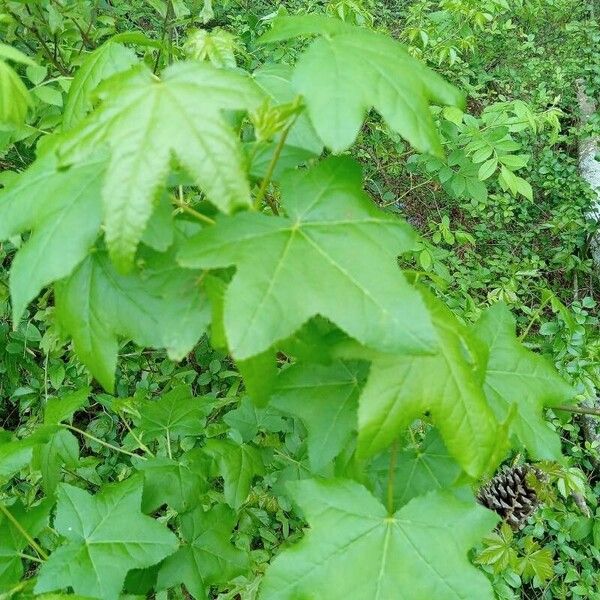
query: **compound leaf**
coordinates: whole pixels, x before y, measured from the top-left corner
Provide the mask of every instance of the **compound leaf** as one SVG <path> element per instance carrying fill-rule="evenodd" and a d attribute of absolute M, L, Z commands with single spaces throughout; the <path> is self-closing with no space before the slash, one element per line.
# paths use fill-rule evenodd
<path fill-rule="evenodd" d="M 232 578 L 244 572 L 248 564 L 247 555 L 229 542 L 236 520 L 236 516 L 233 510 L 224 504 L 218 504 L 205 512 L 200 506 L 191 512 L 181 516 L 181 532 L 185 543 L 175 554 L 165 560 L 158 575 L 158 589 L 165 589 L 183 583 L 192 596 L 197 600 L 207 600 L 210 586 L 227 582 Z"/>
<path fill-rule="evenodd" d="M 206 64 L 181 62 L 169 67 L 160 80 L 142 65 L 122 73 L 118 73 L 103 83 L 97 91 L 103 102 L 62 145 L 61 154 L 64 161 L 77 161 L 98 146 L 108 145 L 110 158 L 103 185 L 104 225 L 106 240 L 112 260 L 122 273 L 131 268 L 137 246 L 153 211 L 160 188 L 164 185 L 170 168 L 170 159 L 173 154 L 216 206 L 226 212 L 251 203 L 241 144 L 222 114 L 224 110 L 250 109 L 260 103 L 262 94 L 252 79 L 237 72 L 218 69 Z"/>
<path fill-rule="evenodd" d="M 528 451 L 533 458 L 541 460 L 557 460 L 561 458 L 561 443 L 559 435 L 550 429 L 543 416 L 544 406 L 550 407 L 567 402 L 573 397 L 573 390 L 558 374 L 552 365 L 543 358 L 524 347 L 516 338 L 514 318 L 506 306 L 499 303 L 486 310 L 474 328 L 474 334 L 487 349 L 488 357 L 485 373 L 484 389 L 489 402 L 499 421 L 506 421 L 513 410 L 517 414 L 510 420 L 509 431 Z"/>
<path fill-rule="evenodd" d="M 398 254 L 413 249 L 416 239 L 413 231 L 406 223 L 376 209 L 361 189 L 361 172 L 357 164 L 350 159 L 333 157 L 306 172 L 287 174 L 282 181 L 282 203 L 288 217 L 270 217 L 260 214 L 246 213 L 220 219 L 215 226 L 205 229 L 188 241 L 179 254 L 179 263 L 187 267 L 218 268 L 236 265 L 237 271 L 225 294 L 224 323 L 229 346 L 236 359 L 244 359 L 267 350 L 276 342 L 288 337 L 311 317 L 319 314 L 328 318 L 362 343 L 390 351 L 403 349 L 426 352 L 434 350 L 434 335 L 430 320 L 418 292 L 406 282 L 396 263 Z"/>
<path fill-rule="evenodd" d="M 163 525 L 152 519 L 141 514 L 142 484 L 138 478 L 131 478 L 116 485 L 107 486 L 99 493 L 93 496 L 83 490 L 67 484 L 61 484 L 58 489 L 58 502 L 54 528 L 66 539 L 66 543 L 53 552 L 40 570 L 35 592 L 39 593 L 72 587 L 75 593 L 105 600 L 116 600 L 119 596 L 128 570 L 148 567 L 155 564 L 174 552 L 178 545 L 176 536 Z"/>
<path fill-rule="evenodd" d="M 391 598 L 462 600 L 492 600 L 494 596 L 489 582 L 485 576 L 469 563 L 466 554 L 496 523 L 497 517 L 471 500 L 465 501 L 448 492 L 433 492 L 423 497 L 416 498 L 392 515 L 364 487 L 353 481 L 335 480 L 306 480 L 288 484 L 294 498 L 304 512 L 311 527 L 303 540 L 280 554 L 268 569 L 261 587 L 263 600 L 327 599 L 332 600 L 387 600 Z"/>
<path fill-rule="evenodd" d="M 429 103 L 461 106 L 465 103 L 462 94 L 438 75 L 408 54 L 404 47 L 390 37 L 365 28 L 353 27 L 322 16 L 313 15 L 302 17 L 283 16 L 276 19 L 272 30 L 262 37 L 262 42 L 272 42 L 299 36 L 320 35 L 302 54 L 296 65 L 293 80 L 296 90 L 304 97 L 312 123 L 326 146 L 335 152 L 343 152 L 354 142 L 361 128 L 366 113 L 372 106 L 380 113 L 390 128 L 404 137 L 419 151 L 442 155 L 442 149 L 435 124 L 429 109 Z"/>

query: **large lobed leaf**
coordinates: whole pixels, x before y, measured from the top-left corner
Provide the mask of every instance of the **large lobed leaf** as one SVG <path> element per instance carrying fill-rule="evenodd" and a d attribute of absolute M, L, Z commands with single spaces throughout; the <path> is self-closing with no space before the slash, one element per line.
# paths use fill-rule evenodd
<path fill-rule="evenodd" d="M 531 457 L 540 460 L 558 460 L 562 457 L 560 436 L 550 428 L 543 416 L 543 409 L 567 402 L 574 396 L 574 390 L 565 380 L 560 377 L 554 367 L 543 357 L 534 353 L 523 346 L 515 336 L 515 319 L 504 304 L 497 304 L 486 310 L 474 328 L 474 334 L 487 351 L 488 357 L 485 372 L 484 388 L 489 404 L 499 420 L 506 421 L 514 410 L 509 422 L 509 433 L 522 445 L 527 449 Z"/>
<path fill-rule="evenodd" d="M 157 585 L 158 589 L 167 589 L 182 582 L 195 600 L 208 600 L 211 585 L 228 582 L 234 577 L 244 572 L 248 565 L 248 558 L 246 554 L 232 545 L 229 540 L 236 521 L 235 512 L 226 505 L 219 503 L 206 512 L 200 507 L 181 516 L 181 530 L 185 543 L 175 554 L 165 560 L 159 572 Z"/>
<path fill-rule="evenodd" d="M 335 152 L 340 152 L 348 148 L 357 137 L 367 111 L 373 107 L 379 112 L 391 129 L 399 133 L 419 151 L 441 155 L 442 148 L 429 107 L 430 103 L 461 106 L 465 103 L 462 94 L 438 75 L 408 54 L 402 45 L 387 36 L 368 29 L 350 26 L 338 20 L 317 15 L 307 15 L 299 17 L 283 16 L 276 19 L 272 30 L 261 38 L 264 43 L 275 42 L 301 36 L 321 35 L 302 53 L 296 65 L 293 80 L 296 90 L 304 96 L 312 123 L 325 145 Z"/>
<path fill-rule="evenodd" d="M 194 398 L 190 387 L 186 385 L 180 385 L 165 394 L 157 401 L 147 400 L 140 405 L 140 418 L 133 419 L 143 434 L 144 440 L 151 441 L 163 436 L 172 439 L 188 436 L 199 436 L 204 430 L 205 418 L 210 411 L 210 404 L 200 398 Z"/>
<path fill-rule="evenodd" d="M 124 71 L 133 65 L 138 61 L 135 53 L 123 45 L 109 40 L 87 56 L 75 75 L 70 86 L 63 113 L 63 129 L 69 129 L 78 124 L 92 108 L 92 95 L 99 83 L 116 73 Z"/>
<path fill-rule="evenodd" d="M 494 596 L 489 582 L 485 576 L 469 563 L 466 554 L 496 524 L 497 516 L 471 501 L 462 500 L 448 492 L 435 492 L 415 499 L 392 515 L 364 487 L 353 481 L 335 480 L 306 480 L 287 485 L 312 527 L 299 543 L 283 551 L 269 567 L 261 587 L 261 600 L 391 600 L 431 600 L 437 598 L 447 600 L 492 600 Z"/>
<path fill-rule="evenodd" d="M 107 486 L 99 493 L 93 496 L 83 490 L 67 484 L 61 484 L 58 491 L 58 504 L 54 527 L 67 541 L 50 555 L 50 559 L 41 567 L 35 591 L 39 593 L 72 587 L 75 593 L 103 600 L 115 600 L 119 597 L 127 572 L 132 569 L 148 567 L 159 562 L 177 549 L 177 538 L 165 526 L 150 518 L 141 514 L 142 484 L 138 478 L 131 478 L 116 485 Z"/>
<path fill-rule="evenodd" d="M 92 157 L 67 170 L 58 170 L 56 158 L 48 148 L 45 153 L 11 185 L 0 193 L 0 241 L 24 232 L 32 231 L 30 238 L 21 246 L 12 263 L 10 275 L 10 286 L 14 323 L 19 321 L 28 303 L 35 298 L 43 287 L 70 274 L 73 270 L 86 256 L 98 236 L 101 222 L 101 184 L 106 161 Z"/>
<path fill-rule="evenodd" d="M 56 285 L 55 293 L 57 317 L 64 328 L 73 338 L 76 353 L 80 359 L 107 390 L 113 389 L 119 336 L 127 337 L 144 346 L 166 349 L 173 360 L 181 360 L 192 348 L 204 331 L 210 318 L 208 304 L 198 285 L 196 275 L 170 264 L 168 255 L 150 255 L 146 270 L 128 275 L 119 275 L 104 252 L 95 252 L 83 261 L 70 277 Z"/>
<path fill-rule="evenodd" d="M 357 409 L 359 392 L 367 371 L 366 364 L 358 362 L 347 362 L 337 361 L 330 365 L 308 364 L 299 363 L 284 370 L 278 377 L 271 404 L 282 411 L 299 417 L 306 426 L 308 434 L 308 450 L 311 467 L 317 471 L 329 464 L 342 450 L 349 441 L 351 435 L 357 428 Z"/>
<path fill-rule="evenodd" d="M 359 400 L 359 451 L 365 455 L 371 455 L 386 448 L 414 420 L 429 412 L 442 436 L 445 444 L 452 455 L 468 474 L 477 477 L 502 458 L 499 449 L 504 447 L 504 440 L 494 414 L 488 404 L 482 388 L 483 370 L 478 358 L 479 350 L 470 337 L 468 331 L 441 302 L 427 294 L 425 298 L 438 335 L 440 351 L 434 356 L 405 354 L 379 354 L 373 358 L 368 380 Z"/>
<path fill-rule="evenodd" d="M 103 185 L 104 224 L 107 243 L 111 257 L 120 271 L 130 270 L 137 246 L 153 211 L 157 194 L 166 181 L 173 154 L 216 206 L 225 212 L 250 204 L 250 192 L 246 177 L 243 152 L 237 136 L 225 119 L 223 110 L 253 109 L 262 101 L 262 93 L 250 77 L 237 72 L 218 69 L 206 64 L 181 62 L 168 67 L 161 80 L 143 65 L 115 75 L 101 85 L 98 92 L 103 102 L 69 137 L 61 147 L 61 158 L 67 162 L 78 161 L 99 146 L 108 145 L 110 158 Z"/>
<path fill-rule="evenodd" d="M 362 343 L 389 351 L 431 352 L 436 344 L 430 320 L 418 292 L 406 282 L 396 263 L 397 255 L 414 249 L 416 240 L 415 232 L 404 222 L 377 209 L 361 189 L 361 170 L 355 162 L 347 158 L 330 158 L 309 171 L 287 174 L 282 181 L 282 205 L 287 217 L 268 217 L 262 214 L 246 213 L 220 219 L 215 226 L 206 229 L 190 239 L 179 254 L 179 261 L 183 266 L 212 269 L 237 265 L 237 271 L 225 294 L 224 323 L 230 351 L 236 359 L 245 359 L 265 351 L 276 342 L 288 337 L 310 318 L 318 314 L 325 316 Z"/>

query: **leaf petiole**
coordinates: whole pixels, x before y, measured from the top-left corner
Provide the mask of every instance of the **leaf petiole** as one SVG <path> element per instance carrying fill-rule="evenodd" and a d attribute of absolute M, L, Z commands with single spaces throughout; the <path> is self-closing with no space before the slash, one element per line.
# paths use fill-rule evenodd
<path fill-rule="evenodd" d="M 46 553 L 32 537 L 22 526 L 3 503 L 0 503 L 0 512 L 2 512 L 7 519 L 19 532 L 28 543 L 38 554 L 44 561 L 48 559 L 48 555 Z"/>
<path fill-rule="evenodd" d="M 119 447 L 94 436 L 78 428 L 71 425 L 65 424 L 61 424 L 59 425 L 79 434 L 97 443 L 115 451 L 126 455 L 144 460 L 148 460 L 145 456 L 134 453 Z"/>

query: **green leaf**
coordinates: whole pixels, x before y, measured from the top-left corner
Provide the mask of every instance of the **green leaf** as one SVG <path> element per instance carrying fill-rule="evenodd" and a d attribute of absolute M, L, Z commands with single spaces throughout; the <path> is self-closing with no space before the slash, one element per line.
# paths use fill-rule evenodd
<path fill-rule="evenodd" d="M 94 91 L 101 82 L 116 73 L 124 71 L 136 63 L 138 59 L 133 51 L 120 44 L 113 41 L 108 41 L 86 56 L 72 81 L 65 104 L 62 125 L 64 130 L 69 129 L 78 124 L 92 108 L 92 95 Z"/>
<path fill-rule="evenodd" d="M 100 493 L 93 496 L 83 490 L 67 484 L 61 484 L 58 489 L 58 502 L 54 528 L 66 539 L 66 543 L 53 552 L 47 562 L 42 565 L 35 589 L 37 593 L 46 592 L 71 587 L 75 593 L 106 600 L 118 600 L 127 572 L 132 569 L 148 567 L 162 560 L 177 549 L 177 538 L 163 525 L 139 512 L 143 487 L 139 479 L 131 478 L 116 485 L 105 486 Z"/>
<path fill-rule="evenodd" d="M 39 444 L 43 444 L 49 441 L 52 435 L 57 431 L 57 427 L 47 426 L 41 426 L 33 433 L 22 439 L 6 440 L 0 440 L 0 482 L 10 479 L 13 475 L 31 463 L 33 451 Z"/>
<path fill-rule="evenodd" d="M 468 562 L 466 554 L 496 523 L 498 517 L 471 501 L 464 501 L 449 493 L 436 492 L 414 499 L 390 517 L 385 509 L 364 487 L 353 481 L 333 480 L 326 481 L 304 480 L 287 486 L 312 527 L 298 544 L 281 552 L 268 569 L 261 587 L 263 600 L 295 600 L 301 598 L 325 598 L 329 600 L 385 600 L 393 598 L 409 598 L 413 600 L 430 600 L 434 598 L 492 600 L 494 596 L 488 579 Z"/>
<path fill-rule="evenodd" d="M 230 440 L 210 439 L 206 444 L 204 449 L 207 455 L 215 459 L 220 474 L 224 480 L 224 493 L 226 502 L 233 508 L 237 510 L 247 499 L 253 478 L 258 475 L 264 474 L 264 466 L 259 450 L 247 444 L 238 444 Z"/>
<path fill-rule="evenodd" d="M 45 86 L 36 87 L 32 89 L 32 93 L 40 100 L 46 104 L 53 106 L 59 107 L 59 108 L 63 106 L 63 96 L 61 91 L 50 85 L 43 85 Z"/>
<path fill-rule="evenodd" d="M 157 439 L 163 436 L 171 439 L 188 436 L 199 436 L 204 430 L 205 418 L 210 411 L 210 405 L 201 398 L 193 398 L 190 387 L 185 385 L 181 385 L 166 393 L 158 401 L 145 401 L 140 408 L 140 418 L 135 422 L 144 433 L 144 440 L 148 441 Z"/>
<path fill-rule="evenodd" d="M 561 404 L 569 401 L 573 395 L 573 390 L 544 358 L 526 349 L 517 339 L 515 333 L 515 321 L 507 307 L 502 304 L 497 304 L 485 311 L 473 330 L 474 334 L 487 349 L 489 356 L 486 367 L 484 388 L 488 401 L 498 420 L 502 422 L 507 420 L 512 410 L 517 414 L 510 422 L 509 431 L 528 451 L 533 459 L 559 460 L 561 456 L 561 444 L 559 435 L 550 429 L 543 417 L 543 407 Z"/>
<path fill-rule="evenodd" d="M 359 400 L 359 452 L 364 455 L 371 455 L 386 448 L 407 427 L 428 410 L 450 453 L 466 472 L 476 478 L 491 466 L 492 456 L 499 460 L 498 448 L 503 442 L 496 420 L 488 404 L 481 385 L 482 377 L 477 348 L 466 329 L 440 301 L 427 294 L 425 298 L 438 334 L 440 350 L 436 356 L 423 356 L 407 354 L 389 355 L 382 354 L 374 356 L 367 383 Z"/>
<path fill-rule="evenodd" d="M 516 179 L 517 192 L 526 197 L 529 201 L 533 201 L 533 191 L 532 187 L 527 180 L 517 176 Z"/>
<path fill-rule="evenodd" d="M 419 151 L 442 155 L 442 149 L 429 107 L 429 102 L 462 107 L 464 100 L 460 92 L 407 53 L 404 47 L 389 37 L 365 28 L 352 27 L 334 19 L 314 15 L 302 17 L 279 17 L 275 20 L 273 30 L 262 37 L 262 42 L 273 42 L 301 35 L 320 35 L 301 55 L 296 65 L 293 81 L 295 88 L 304 97 L 312 123 L 326 146 L 336 153 L 346 150 L 356 139 L 367 111 L 373 107 L 380 113 L 390 128 L 404 137 Z"/>
<path fill-rule="evenodd" d="M 259 408 L 247 395 L 242 399 L 239 407 L 227 413 L 223 418 L 224 422 L 239 432 L 244 442 L 249 442 L 256 436 L 259 430 L 265 430 L 271 432 L 278 432 L 284 430 L 284 423 L 281 414 L 277 411 L 269 407 L 263 408 Z"/>
<path fill-rule="evenodd" d="M 282 201 L 287 217 L 275 217 L 246 213 L 219 220 L 215 226 L 202 231 L 185 245 L 179 256 L 179 263 L 187 267 L 218 268 L 236 264 L 237 271 L 225 295 L 224 321 L 230 350 L 236 359 L 245 359 L 269 349 L 274 343 L 288 337 L 311 317 L 319 314 L 328 318 L 362 343 L 391 351 L 406 349 L 426 352 L 434 350 L 434 336 L 429 319 L 417 291 L 407 284 L 396 263 L 397 255 L 415 248 L 416 239 L 413 230 L 405 223 L 376 209 L 360 188 L 361 175 L 359 167 L 349 158 L 330 158 L 309 171 L 287 174 L 282 183 Z"/>
<path fill-rule="evenodd" d="M 0 511 L 0 590 L 5 591 L 9 589 L 20 581 L 24 574 L 22 559 L 20 555 L 28 547 L 28 543 L 19 530 Z M 53 503 L 46 500 L 27 511 L 20 501 L 7 507 L 11 515 L 32 538 L 36 538 L 48 524 L 48 518 Z"/>
<path fill-rule="evenodd" d="M 5 125 L 12 127 L 20 127 L 25 121 L 28 109 L 32 103 L 32 99 L 29 92 L 20 78 L 14 70 L 4 61 L 0 60 L 0 126 Z"/>
<path fill-rule="evenodd" d="M 70 393 L 54 398 L 50 398 L 46 403 L 44 413 L 44 423 L 54 425 L 71 418 L 75 412 L 84 407 L 87 403 L 88 398 L 91 391 L 90 387 L 85 387 Z"/>
<path fill-rule="evenodd" d="M 246 391 L 252 400 L 257 406 L 264 407 L 270 398 L 277 375 L 277 362 L 275 353 L 271 349 L 243 360 L 237 360 L 236 365 L 239 372 L 243 378 Z"/>
<path fill-rule="evenodd" d="M 201 463 L 189 454 L 183 456 L 178 461 L 162 457 L 155 457 L 139 463 L 136 467 L 144 474 L 144 486 L 142 502 L 142 510 L 146 513 L 152 513 L 165 504 L 180 513 L 186 512 L 195 508 L 201 500 L 201 495 L 207 488 L 206 478 Z"/>
<path fill-rule="evenodd" d="M 98 235 L 101 221 L 100 186 L 106 164 L 96 158 L 79 164 L 68 170 L 58 170 L 53 151 L 49 150 L 40 158 L 11 185 L 0 193 L 0 241 L 29 230 L 33 233 L 18 251 L 11 266 L 10 285 L 14 323 L 18 323 L 28 303 L 35 298 L 44 287 L 71 274 L 75 268 L 88 254 Z"/>
<path fill-rule="evenodd" d="M 4 43 L 0 43 L 0 57 L 11 61 L 31 66 L 37 66 L 36 62 L 32 59 L 17 49 Z"/>
<path fill-rule="evenodd" d="M 140 241 L 147 246 L 159 252 L 164 252 L 169 249 L 175 238 L 175 225 L 172 214 L 173 208 L 170 202 L 167 194 L 163 194 L 149 220 Z"/>
<path fill-rule="evenodd" d="M 46 79 L 48 72 L 48 66 L 31 65 L 26 68 L 26 73 L 28 80 L 36 86 L 42 83 Z"/>
<path fill-rule="evenodd" d="M 262 101 L 262 94 L 251 79 L 237 72 L 222 70 L 202 63 L 178 63 L 167 68 L 161 81 L 143 65 L 115 75 L 103 83 L 97 92 L 103 102 L 71 135 L 61 148 L 64 161 L 77 161 L 101 145 L 108 145 L 110 157 L 103 188 L 105 236 L 111 257 L 121 272 L 131 269 L 137 246 L 153 211 L 156 197 L 167 179 L 172 154 L 218 208 L 229 213 L 237 207 L 250 205 L 250 191 L 246 179 L 241 144 L 222 114 L 224 110 L 252 109 Z"/>
<path fill-rule="evenodd" d="M 504 165 L 511 170 L 516 170 L 526 166 L 529 161 L 531 156 L 527 154 L 516 155 L 512 155 L 504 155 L 499 157 L 500 162 Z"/>
<path fill-rule="evenodd" d="M 188 354 L 206 328 L 210 317 L 209 304 L 198 288 L 197 275 L 177 268 L 166 255 L 149 255 L 145 270 L 124 276 L 117 273 L 105 253 L 97 252 L 90 256 L 65 280 L 55 286 L 56 314 L 63 327 L 73 338 L 76 353 L 80 359 L 107 390 L 112 390 L 118 350 L 117 337 L 124 336 L 143 346 L 159 348 L 165 347 L 172 360 L 180 360 Z"/>
<path fill-rule="evenodd" d="M 190 594 L 197 600 L 208 600 L 211 585 L 224 584 L 245 571 L 248 565 L 247 555 L 242 551 L 234 547 L 229 541 L 236 522 L 236 514 L 227 505 L 219 504 L 205 512 L 200 506 L 192 512 L 181 516 L 181 531 L 185 544 L 173 555 L 165 560 L 160 570 L 157 585 L 157 589 L 167 589 L 183 583 Z"/>
<path fill-rule="evenodd" d="M 491 155 L 493 151 L 493 146 L 487 145 L 482 148 L 474 152 L 472 156 L 471 155 L 471 160 L 475 163 L 481 163 L 487 160 Z"/>
<path fill-rule="evenodd" d="M 288 134 L 274 173 L 275 179 L 279 178 L 284 171 L 305 162 L 310 158 L 322 154 L 323 146 L 310 121 L 306 112 L 301 112 L 297 117 Z M 291 82 L 293 75 L 293 71 L 291 67 L 281 64 L 269 64 L 262 67 L 253 73 L 253 77 L 265 94 L 276 106 L 292 102 L 297 98 Z M 262 178 L 266 173 L 281 134 L 278 134 L 272 142 L 265 142 L 251 145 L 251 154 L 252 158 L 251 171 L 252 176 Z"/>
<path fill-rule="evenodd" d="M 512 545 L 514 535 L 510 527 L 507 523 L 503 523 L 498 532 L 492 532 L 484 540 L 484 548 L 477 557 L 476 562 L 480 564 L 489 565 L 493 567 L 495 573 L 499 573 L 510 567 L 515 568 L 517 565 L 517 555 L 515 550 Z"/>
<path fill-rule="evenodd" d="M 229 32 L 219 28 L 209 31 L 202 29 L 194 31 L 190 34 L 184 45 L 183 49 L 186 55 L 191 58 L 202 61 L 208 61 L 218 68 L 236 68 L 236 63 L 235 54 L 236 40 L 235 36 Z"/>
<path fill-rule="evenodd" d="M 498 159 L 495 157 L 485 161 L 479 168 L 478 173 L 478 178 L 480 181 L 484 181 L 493 175 L 498 165 Z"/>
<path fill-rule="evenodd" d="M 504 190 L 508 189 L 514 197 L 518 192 L 518 177 L 504 166 L 502 166 L 500 174 L 499 179 L 500 184 Z"/>
<path fill-rule="evenodd" d="M 70 432 L 64 429 L 62 429 L 52 435 L 49 441 L 45 444 L 38 446 L 34 449 L 33 460 L 33 464 L 37 465 L 42 475 L 42 486 L 44 491 L 47 496 L 54 496 L 57 487 L 61 480 L 61 469 L 63 465 L 71 469 L 75 469 L 78 465 L 79 459 L 79 443 L 76 437 Z"/>
<path fill-rule="evenodd" d="M 367 372 L 366 363 L 336 361 L 331 365 L 307 364 L 299 363 L 282 371 L 278 379 L 275 391 L 270 403 L 282 411 L 300 418 L 306 426 L 308 433 L 308 450 L 311 467 L 315 472 L 326 466 L 344 449 L 357 426 L 357 408 L 359 391 Z"/>
<path fill-rule="evenodd" d="M 519 563 L 519 571 L 526 581 L 534 580 L 534 584 L 538 587 L 542 585 L 554 576 L 554 568 L 553 551 L 551 547 L 540 548 L 539 544 L 531 537 L 526 537 L 524 543 L 524 553 Z"/>
<path fill-rule="evenodd" d="M 460 468 L 448 452 L 439 433 L 433 428 L 418 447 L 408 447 L 402 450 L 398 455 L 394 481 L 394 498 L 395 506 L 402 506 L 415 497 L 424 495 L 428 492 L 435 490 L 440 490 L 451 487 L 457 480 L 461 472 Z M 377 456 L 369 467 L 369 473 L 374 481 L 376 490 L 380 498 L 386 498 L 389 472 L 390 451 Z"/>

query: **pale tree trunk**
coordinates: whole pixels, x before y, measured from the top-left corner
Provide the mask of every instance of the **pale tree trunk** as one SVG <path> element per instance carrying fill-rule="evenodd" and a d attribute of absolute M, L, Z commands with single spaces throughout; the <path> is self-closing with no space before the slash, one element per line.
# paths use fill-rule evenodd
<path fill-rule="evenodd" d="M 582 138 L 579 143 L 579 167 L 582 178 L 590 185 L 596 196 L 596 200 L 590 208 L 586 216 L 590 219 L 597 222 L 600 221 L 600 162 L 596 160 L 596 156 L 600 151 L 600 141 L 597 135 L 586 138 Z M 583 80 L 579 79 L 576 83 L 577 97 L 579 107 L 581 112 L 582 124 L 586 124 L 595 113 L 597 109 L 595 101 L 586 95 Z M 596 234 L 591 241 L 591 252 L 596 267 L 600 270 L 600 235 Z"/>
<path fill-rule="evenodd" d="M 596 222 L 600 222 L 600 162 L 595 159 L 600 150 L 600 141 L 597 135 L 580 139 L 578 151 L 579 157 L 579 168 L 581 176 L 591 187 L 595 194 L 595 200 L 586 215 L 587 218 Z M 597 109 L 594 99 L 587 97 L 583 80 L 578 79 L 576 83 L 577 98 L 581 116 L 582 124 L 585 125 L 595 113 Z M 600 445 L 599 421 L 597 417 L 586 415 L 582 415 L 582 427 L 585 438 L 590 442 L 596 442 Z M 600 271 L 600 234 L 596 233 L 590 241 L 590 250 L 594 263 L 594 268 Z M 595 460 L 594 465 L 596 471 L 600 471 L 600 461 Z M 588 405 L 600 405 L 600 399 L 597 398 L 595 402 L 591 401 Z"/>

